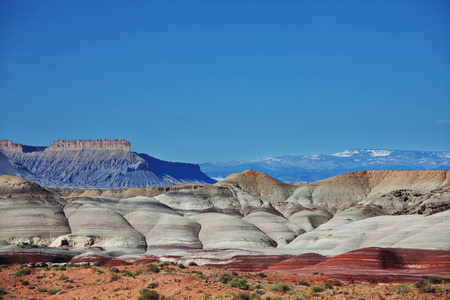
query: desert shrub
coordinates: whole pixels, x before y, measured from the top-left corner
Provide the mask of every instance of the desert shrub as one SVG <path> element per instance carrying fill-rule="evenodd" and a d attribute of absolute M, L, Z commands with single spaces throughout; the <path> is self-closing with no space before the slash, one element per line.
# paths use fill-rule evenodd
<path fill-rule="evenodd" d="M 325 289 L 332 289 L 332 284 L 328 282 L 323 282 L 321 286 Z"/>
<path fill-rule="evenodd" d="M 309 286 L 311 285 L 307 282 L 303 280 L 302 280 L 298 282 L 297 285 L 308 286 Z"/>
<path fill-rule="evenodd" d="M 22 280 L 22 285 L 26 286 L 29 285 L 29 281 L 28 280 L 24 280 L 23 282 Z"/>
<path fill-rule="evenodd" d="M 336 282 L 335 280 L 332 284 L 333 286 L 337 286 L 341 287 L 342 286 L 341 282 L 336 280 Z"/>
<path fill-rule="evenodd" d="M 278 283 L 269 288 L 269 291 L 277 291 L 285 293 L 291 289 L 291 288 L 288 284 L 284 283 Z"/>
<path fill-rule="evenodd" d="M 432 284 L 438 284 L 442 283 L 442 278 L 441 278 L 437 276 L 428 276 L 427 281 Z"/>
<path fill-rule="evenodd" d="M 134 274 L 131 272 L 127 270 L 123 270 L 120 272 L 124 275 L 122 276 L 133 277 L 134 277 Z"/>
<path fill-rule="evenodd" d="M 7 291 L 2 288 L 0 288 L 0 296 L 6 295 L 7 293 Z"/>
<path fill-rule="evenodd" d="M 104 272 L 96 267 L 92 267 L 92 269 L 94 272 L 95 273 L 99 274 L 103 274 Z"/>
<path fill-rule="evenodd" d="M 195 262 L 191 261 L 190 263 L 189 261 L 189 266 L 197 266 L 199 265 Z"/>
<path fill-rule="evenodd" d="M 325 289 L 321 286 L 314 286 L 311 288 L 314 293 L 323 292 L 324 290 Z"/>
<path fill-rule="evenodd" d="M 179 263 L 178 266 L 180 269 L 184 269 L 187 268 L 183 265 L 185 264 Z"/>
<path fill-rule="evenodd" d="M 4 264 L 0 264 L 0 271 L 1 271 L 6 268 L 8 268 L 8 265 Z"/>
<path fill-rule="evenodd" d="M 232 271 L 232 276 L 236 276 L 239 274 L 235 271 Z"/>
<path fill-rule="evenodd" d="M 144 274 L 144 270 L 140 269 L 139 269 L 135 272 L 135 276 L 141 275 Z"/>
<path fill-rule="evenodd" d="M 262 272 L 261 272 L 257 274 L 259 277 L 264 278 L 268 276 Z"/>
<path fill-rule="evenodd" d="M 260 300 L 261 298 L 260 294 L 256 292 L 251 293 L 249 292 L 241 292 L 239 293 L 233 293 L 233 297 L 230 299 L 237 300 Z"/>
<path fill-rule="evenodd" d="M 65 266 L 61 266 L 58 268 L 55 269 L 57 270 L 66 271 L 67 270 Z"/>
<path fill-rule="evenodd" d="M 163 262 L 161 263 L 160 264 L 161 269 L 162 268 L 169 265 L 169 263 L 167 262 Z"/>
<path fill-rule="evenodd" d="M 247 290 L 249 287 L 249 286 L 246 281 L 242 279 L 235 278 L 228 283 L 231 287 L 235 287 L 243 290 Z"/>
<path fill-rule="evenodd" d="M 21 269 L 14 273 L 15 278 L 16 277 L 19 277 L 24 275 L 28 275 L 31 274 L 31 270 L 28 268 L 21 268 Z"/>
<path fill-rule="evenodd" d="M 160 296 L 156 291 L 152 290 L 145 289 L 141 289 L 139 293 L 140 293 L 140 296 L 136 299 L 141 300 L 156 300 L 160 299 Z"/>
<path fill-rule="evenodd" d="M 53 288 L 55 289 L 52 289 L 48 290 L 48 294 L 50 295 L 54 295 L 61 291 L 61 289 Z"/>
<path fill-rule="evenodd" d="M 433 293 L 437 290 L 436 289 L 434 286 L 430 285 L 428 281 L 424 281 L 422 280 L 417 282 L 413 285 L 422 293 Z"/>
<path fill-rule="evenodd" d="M 69 279 L 68 278 L 68 276 L 64 274 L 63 273 L 60 277 L 60 279 L 61 281 Z"/>
<path fill-rule="evenodd" d="M 158 288 L 158 283 L 156 282 L 151 282 L 153 283 L 149 283 L 147 287 L 147 288 L 152 289 L 156 288 L 157 286 Z"/>
<path fill-rule="evenodd" d="M 153 264 L 149 264 L 148 267 L 148 272 L 154 273 L 158 273 L 160 272 L 160 268 Z"/>
<path fill-rule="evenodd" d="M 218 279 L 218 281 L 224 284 L 226 284 L 231 281 L 232 278 L 227 274 L 222 274 Z"/>
<path fill-rule="evenodd" d="M 93 266 L 97 266 L 98 267 L 102 265 L 98 262 L 97 262 L 93 264 L 95 265 Z"/>
<path fill-rule="evenodd" d="M 39 288 L 38 291 L 41 292 L 45 292 L 43 293 L 48 292 L 47 288 Z"/>
<path fill-rule="evenodd" d="M 117 274 L 113 274 L 110 280 L 110 282 L 116 281 L 120 280 L 121 276 Z"/>
<path fill-rule="evenodd" d="M 318 272 L 314 272 L 313 275 L 319 275 L 319 273 Z"/>
<path fill-rule="evenodd" d="M 114 267 L 113 266 L 110 270 L 110 272 L 117 273 L 119 273 L 120 272 L 118 268 Z"/>
<path fill-rule="evenodd" d="M 410 293 L 410 289 L 408 285 L 402 284 L 398 284 L 394 286 L 393 286 L 391 290 L 391 292 L 398 294 Z"/>

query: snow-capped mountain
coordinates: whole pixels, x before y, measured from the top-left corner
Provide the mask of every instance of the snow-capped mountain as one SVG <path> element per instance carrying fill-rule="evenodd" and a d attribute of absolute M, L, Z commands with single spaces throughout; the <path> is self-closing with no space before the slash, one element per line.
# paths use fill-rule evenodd
<path fill-rule="evenodd" d="M 223 178 L 233 173 L 241 172 L 245 170 L 250 169 L 266 173 L 279 180 L 290 183 L 303 182 L 311 182 L 327 178 L 347 172 L 363 170 L 420 170 L 449 169 L 450 165 L 450 152 L 420 151 L 412 151 L 377 149 L 352 149 L 343 152 L 332 154 L 323 154 L 307 156 L 286 156 L 263 158 L 258 160 L 246 161 L 241 160 L 237 161 L 211 162 L 200 164 L 201 170 L 210 177 L 217 179 Z"/>

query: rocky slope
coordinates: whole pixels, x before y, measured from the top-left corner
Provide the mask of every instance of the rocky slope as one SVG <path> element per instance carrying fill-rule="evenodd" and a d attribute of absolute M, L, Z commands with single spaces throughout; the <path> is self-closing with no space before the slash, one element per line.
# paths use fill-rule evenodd
<path fill-rule="evenodd" d="M 59 188 L 94 188 L 98 189 L 140 187 L 149 187 L 191 183 L 208 184 L 216 182 L 201 172 L 198 165 L 182 163 L 175 163 L 163 161 L 144 154 L 139 154 L 130 151 L 130 143 L 122 139 L 115 140 L 56 140 L 48 147 L 37 147 L 15 144 L 7 140 L 0 140 L 0 174 L 18 175 L 34 181 L 43 186 Z"/>
<path fill-rule="evenodd" d="M 345 174 L 311 184 L 296 186 L 281 183 L 264 174 L 248 171 L 231 177 L 214 185 L 170 191 L 152 196 L 153 190 L 143 189 L 148 195 L 136 195 L 136 189 L 121 190 L 116 198 L 113 191 L 104 190 L 91 193 L 52 189 L 48 190 L 24 179 L 8 176 L 0 176 L 0 259 L 11 261 L 13 255 L 27 256 L 31 259 L 44 259 L 38 253 L 53 253 L 56 259 L 71 258 L 75 261 L 116 258 L 125 261 L 138 261 L 150 256 L 174 257 L 185 261 L 194 260 L 201 264 L 220 263 L 239 264 L 236 255 L 251 256 L 272 255 L 267 261 L 277 262 L 290 256 L 309 253 L 323 256 L 332 257 L 363 248 L 393 248 L 450 251 L 449 215 L 450 194 L 448 176 L 449 171 L 364 171 Z M 63 191 L 65 196 L 56 193 Z"/>

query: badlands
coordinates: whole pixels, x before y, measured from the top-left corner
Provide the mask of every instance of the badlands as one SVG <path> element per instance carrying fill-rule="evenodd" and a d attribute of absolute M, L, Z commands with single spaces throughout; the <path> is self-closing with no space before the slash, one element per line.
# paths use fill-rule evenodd
<path fill-rule="evenodd" d="M 249 170 L 242 173 L 232 175 L 213 185 L 192 185 L 152 188 L 135 188 L 115 190 L 85 190 L 44 188 L 23 178 L 6 175 L 0 176 L 0 264 L 55 263 L 94 263 L 109 264 L 142 263 L 162 260 L 185 264 L 193 261 L 200 266 L 220 267 L 243 272 L 275 272 L 287 274 L 306 274 L 321 273 L 343 281 L 363 279 L 386 282 L 402 280 L 415 281 L 431 275 L 450 280 L 450 183 L 448 170 L 430 171 L 361 171 L 344 174 L 313 183 L 293 185 L 278 181 L 265 174 Z"/>

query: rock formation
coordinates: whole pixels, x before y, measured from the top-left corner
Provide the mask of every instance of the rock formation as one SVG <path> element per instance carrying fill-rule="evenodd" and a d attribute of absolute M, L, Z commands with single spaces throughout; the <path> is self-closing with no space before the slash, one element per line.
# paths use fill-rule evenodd
<path fill-rule="evenodd" d="M 389 268 L 402 276 L 423 276 L 425 271 L 445 275 L 444 271 L 438 268 L 433 269 L 431 261 L 426 262 L 424 252 L 437 253 L 442 261 L 450 248 L 449 220 L 450 190 L 447 171 L 364 171 L 345 174 L 321 181 L 296 187 L 280 183 L 263 174 L 251 171 L 232 176 L 219 184 L 202 186 L 188 185 L 185 190 L 178 187 L 138 188 L 116 190 L 82 190 L 46 189 L 25 179 L 6 175 L 0 177 L 0 262 L 40 261 L 44 260 L 57 261 L 143 261 L 160 257 L 187 262 L 194 260 L 200 264 L 222 264 L 231 268 L 256 271 L 261 269 L 288 271 L 287 263 L 292 263 L 291 271 L 310 272 L 317 266 L 339 277 L 338 268 L 342 268 L 346 256 L 361 260 L 360 270 L 367 270 L 371 256 L 381 257 L 373 266 L 378 270 L 384 263 L 391 266 L 390 258 L 383 258 L 383 251 L 374 249 L 393 249 L 395 255 L 419 257 L 424 269 L 420 272 L 397 271 L 409 268 L 407 263 Z M 47 152 L 82 152 L 99 150 L 71 150 Z M 385 269 L 379 272 L 380 278 L 389 278 Z M 110 150 L 116 152 L 131 153 L 121 150 Z"/>
<path fill-rule="evenodd" d="M 56 140 L 48 147 L 37 147 L 15 144 L 7 140 L 0 140 L 0 155 L 4 155 L 14 167 L 8 166 L 4 158 L 0 157 L 0 174 L 13 175 L 19 175 L 36 182 L 43 186 L 58 188 L 96 189 L 142 187 L 151 187 L 169 185 L 193 183 L 200 184 L 210 184 L 216 182 L 202 173 L 198 165 L 182 163 L 175 163 L 163 161 L 144 154 L 139 154 L 130 151 L 130 143 L 122 139 L 114 140 Z"/>

